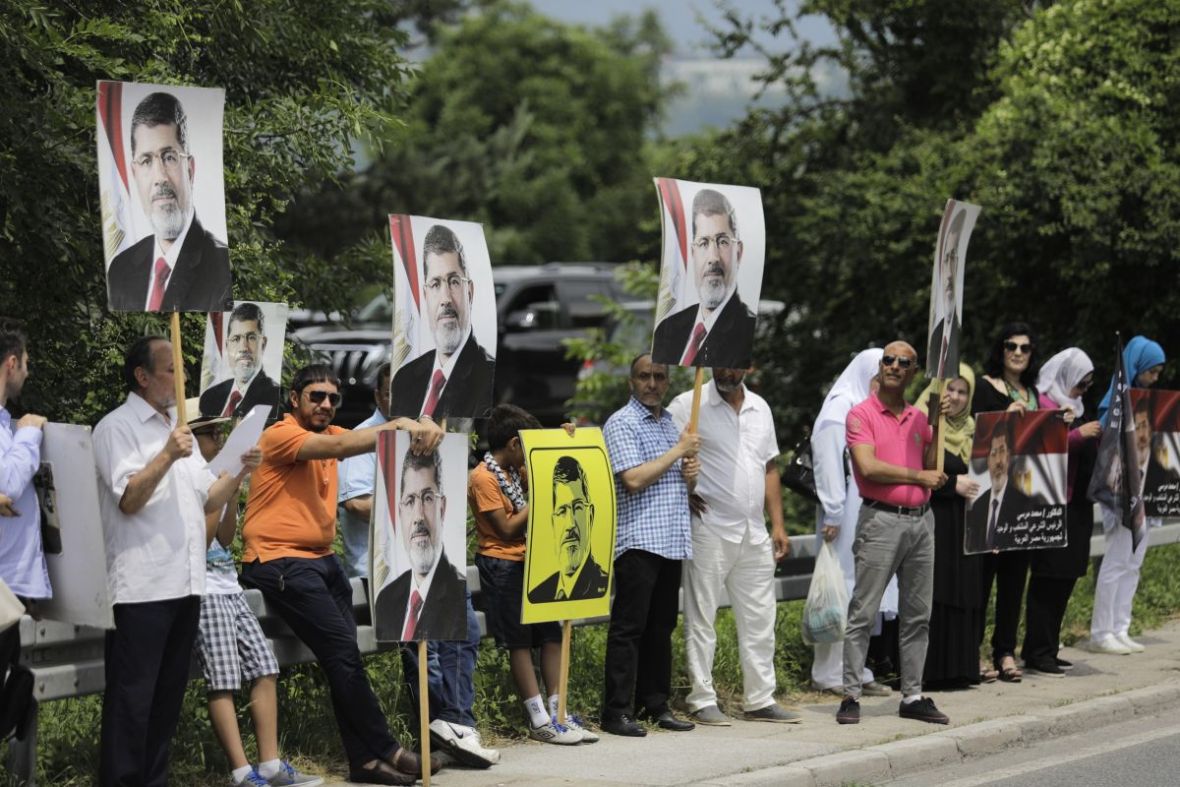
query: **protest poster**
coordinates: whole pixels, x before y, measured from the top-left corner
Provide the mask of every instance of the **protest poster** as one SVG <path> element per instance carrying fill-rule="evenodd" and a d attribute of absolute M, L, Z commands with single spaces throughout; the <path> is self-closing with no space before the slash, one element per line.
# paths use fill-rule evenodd
<path fill-rule="evenodd" d="M 660 201 L 662 232 L 661 274 L 656 306 L 652 362 L 691 367 L 748 368 L 751 364 L 757 305 L 761 291 L 766 239 L 760 190 L 750 187 L 697 183 L 667 178 L 654 178 Z"/>
<path fill-rule="evenodd" d="M 231 308 L 231 273 L 227 243 L 222 136 L 224 93 L 222 89 L 106 81 L 98 81 L 96 106 L 98 171 L 104 258 L 106 267 L 109 308 L 113 311 L 200 312 L 224 311 Z"/>
<path fill-rule="evenodd" d="M 434 452 L 424 455 L 413 454 L 409 432 L 401 430 L 386 430 L 379 433 L 376 451 L 377 468 L 370 536 L 370 599 L 376 639 L 381 642 L 443 640 L 467 640 L 466 589 L 466 515 L 468 434 L 447 433 Z"/>
<path fill-rule="evenodd" d="M 1132 551 L 1136 550 L 1146 535 L 1146 517 L 1143 496 L 1143 484 L 1138 446 L 1139 440 L 1134 428 L 1130 382 L 1127 378 L 1121 338 L 1116 332 L 1115 370 L 1106 418 L 1100 434 L 1096 460 L 1087 492 L 1088 497 L 1112 513 L 1119 526 L 1130 529 L 1132 537 Z"/>
<path fill-rule="evenodd" d="M 243 417 L 257 405 L 268 405 L 277 418 L 280 402 L 280 386 L 288 306 L 284 303 L 236 301 L 231 311 L 210 313 L 207 318 L 202 362 L 199 407 L 201 416 Z"/>
<path fill-rule="evenodd" d="M 972 230 L 981 210 L 980 206 L 948 198 L 938 233 L 934 258 L 928 326 L 928 348 L 926 358 L 926 376 L 932 379 L 945 379 L 959 369 L 959 354 L 962 325 L 963 287 L 967 248 Z"/>
<path fill-rule="evenodd" d="M 614 478 L 600 428 L 578 428 L 572 436 L 562 429 L 520 431 L 529 477 L 529 515 L 521 621 L 527 624 L 608 615 L 616 526 L 616 515 Z"/>
<path fill-rule="evenodd" d="M 416 418 L 426 414 L 436 419 L 481 417 L 491 408 L 497 336 L 497 316 L 490 258 L 482 227 L 476 223 L 403 215 L 390 215 L 394 276 L 392 414 Z"/>
<path fill-rule="evenodd" d="M 987 412 L 976 415 L 976 429 L 968 471 L 968 477 L 979 485 L 980 492 L 967 508 L 963 551 L 968 554 L 996 551 L 1063 547 L 1067 545 L 1066 519 L 1067 477 L 1067 428 L 1062 410 L 1039 410 L 1031 412 Z"/>
<path fill-rule="evenodd" d="M 41 511 L 43 544 L 53 597 L 38 603 L 38 614 L 45 618 L 73 624 L 109 629 L 115 628 L 108 582 L 105 542 L 98 497 L 98 481 L 89 426 L 48 422 L 44 425 L 41 451 L 41 467 L 33 481 Z"/>
<path fill-rule="evenodd" d="M 1145 389 L 1131 389 L 1130 393 L 1137 454 L 1143 488 L 1142 495 L 1145 516 L 1156 518 L 1180 518 L 1180 391 Z"/>

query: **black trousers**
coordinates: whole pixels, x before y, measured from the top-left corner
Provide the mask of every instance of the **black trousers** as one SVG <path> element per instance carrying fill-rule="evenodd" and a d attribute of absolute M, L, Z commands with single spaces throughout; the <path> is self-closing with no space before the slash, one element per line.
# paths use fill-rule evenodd
<path fill-rule="evenodd" d="M 321 558 L 280 558 L 263 563 L 257 560 L 242 567 L 241 581 L 244 586 L 259 589 L 269 604 L 313 653 L 327 678 L 337 725 L 350 766 L 356 770 L 375 759 L 390 759 L 400 746 L 389 730 L 388 724 L 366 674 L 357 642 L 357 628 L 353 612 L 351 587 L 336 556 L 329 555 Z"/>
<path fill-rule="evenodd" d="M 981 596 L 983 608 L 986 609 L 994 578 L 996 589 L 993 636 L 991 640 L 993 659 L 997 665 L 1004 655 L 1015 655 L 1017 636 L 1026 582 L 1028 576 L 1030 557 L 1027 551 L 1021 550 L 985 555 L 983 560 Z M 978 635 L 982 641 L 983 633 L 982 627 Z M 986 615 L 980 619 L 986 621 Z"/>
<path fill-rule="evenodd" d="M 1061 628 L 1068 603 L 1077 579 L 1073 577 L 1053 577 L 1033 574 L 1029 582 L 1026 603 L 1026 623 L 1025 636 L 1022 648 L 1022 657 L 1026 663 L 1041 664 L 1052 664 L 1057 657 Z"/>
<path fill-rule="evenodd" d="M 616 719 L 623 714 L 632 715 L 635 711 L 657 713 L 667 710 L 671 687 L 672 649 L 671 638 L 677 622 L 682 563 L 644 551 L 632 549 L 624 552 L 614 562 L 615 599 L 612 605 L 605 656 L 605 686 L 602 719 Z"/>
<path fill-rule="evenodd" d="M 105 678 L 100 749 L 100 784 L 104 787 L 162 787 L 167 784 L 170 744 L 176 729 L 187 682 L 199 620 L 200 597 L 188 596 L 179 599 L 113 605 L 115 629 L 105 634 Z"/>

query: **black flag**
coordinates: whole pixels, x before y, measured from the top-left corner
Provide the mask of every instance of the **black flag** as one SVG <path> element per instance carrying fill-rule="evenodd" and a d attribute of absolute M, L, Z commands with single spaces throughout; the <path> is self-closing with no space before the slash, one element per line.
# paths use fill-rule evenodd
<path fill-rule="evenodd" d="M 1116 368 L 1113 391 L 1107 414 L 1107 421 L 1101 434 L 1096 463 L 1088 492 L 1089 499 L 1104 505 L 1118 514 L 1121 525 L 1131 530 L 1133 550 L 1137 548 L 1145 534 L 1145 517 L 1138 457 L 1128 384 L 1124 366 L 1121 338 L 1116 338 Z"/>

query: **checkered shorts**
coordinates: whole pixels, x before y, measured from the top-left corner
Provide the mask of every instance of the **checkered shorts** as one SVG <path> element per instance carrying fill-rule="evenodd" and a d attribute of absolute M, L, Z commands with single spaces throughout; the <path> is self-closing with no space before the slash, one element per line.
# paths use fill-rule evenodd
<path fill-rule="evenodd" d="M 250 610 L 243 593 L 228 594 L 211 594 L 202 596 L 197 644 L 198 654 L 208 691 L 237 691 L 244 681 L 251 682 L 262 676 L 278 674 L 279 668 L 276 659 L 254 613 Z"/>

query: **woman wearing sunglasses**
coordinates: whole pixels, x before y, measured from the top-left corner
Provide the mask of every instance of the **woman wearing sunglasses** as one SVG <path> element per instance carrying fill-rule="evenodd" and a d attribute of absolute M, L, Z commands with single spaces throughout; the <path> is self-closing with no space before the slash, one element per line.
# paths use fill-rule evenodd
<path fill-rule="evenodd" d="M 1035 411 L 1038 407 L 1036 349 L 1033 331 L 1027 323 L 1012 322 L 1003 326 L 985 366 L 985 374 L 975 389 L 971 407 L 973 417 L 981 412 L 1008 411 Z M 1009 550 L 982 557 L 980 592 L 981 605 L 986 609 L 994 578 L 996 587 L 993 634 L 991 643 L 993 665 L 1001 680 L 1019 683 L 1023 674 L 1016 664 L 1014 652 L 1030 557 L 1027 550 Z M 981 625 L 977 640 L 982 641 L 984 631 Z"/>
<path fill-rule="evenodd" d="M 1025 668 L 1048 676 L 1061 677 L 1072 664 L 1058 657 L 1062 621 L 1076 581 L 1086 573 L 1089 560 L 1090 538 L 1093 532 L 1093 506 L 1086 494 L 1094 464 L 1100 424 L 1094 419 L 1083 423 L 1085 408 L 1082 398 L 1093 382 L 1094 364 L 1085 352 L 1077 348 L 1070 348 L 1056 354 L 1045 363 L 1038 376 L 1039 402 L 1042 409 L 1061 409 L 1066 411 L 1066 421 L 1069 425 L 1067 484 L 1067 546 L 1063 548 L 1035 550 L 1030 559 L 1030 577 L 1026 601 L 1025 637 L 1021 652 Z"/>
<path fill-rule="evenodd" d="M 978 495 L 979 487 L 967 474 L 976 422 L 969 412 L 976 377 L 968 365 L 960 364 L 959 375 L 947 381 L 944 397 L 950 404 L 945 420 L 944 468 L 948 482 L 932 492 L 930 504 L 934 517 L 934 580 L 928 646 L 923 681 L 924 687 L 934 690 L 959 689 L 978 683 L 984 678 L 979 666 L 979 632 L 984 626 L 986 603 L 981 604 L 978 590 L 981 580 L 982 555 L 964 555 L 964 523 L 966 501 Z M 937 391 L 938 380 L 933 380 L 914 403 L 922 412 L 928 413 L 929 397 Z"/>
<path fill-rule="evenodd" d="M 1106 544 L 1106 552 L 1097 578 L 1091 628 L 1090 649 L 1096 652 L 1124 654 L 1143 651 L 1145 647 L 1128 636 L 1133 600 L 1139 580 L 1140 569 L 1148 544 L 1148 537 L 1143 537 L 1137 549 L 1132 549 L 1132 535 L 1129 528 L 1121 526 L 1118 515 L 1103 504 L 1101 508 Z M 1125 372 L 1133 387 L 1146 388 L 1154 385 L 1162 371 L 1166 355 L 1159 344 L 1142 336 L 1134 336 L 1123 349 L 1123 361 Z M 1114 386 L 1113 379 L 1097 410 L 1101 424 L 1106 425 Z M 1147 525 L 1160 525 L 1159 519 L 1150 518 Z"/>

